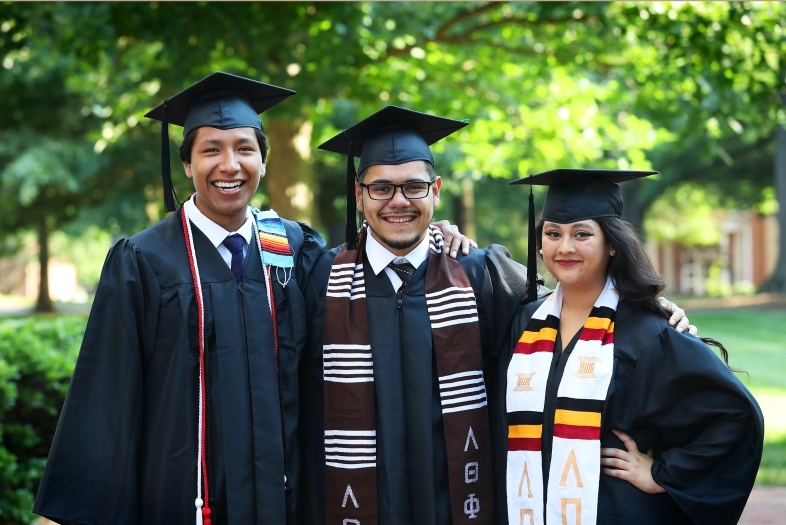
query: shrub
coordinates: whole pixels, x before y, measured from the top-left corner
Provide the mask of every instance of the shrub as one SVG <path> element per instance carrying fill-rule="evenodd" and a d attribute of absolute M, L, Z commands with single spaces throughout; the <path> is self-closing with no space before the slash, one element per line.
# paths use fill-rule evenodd
<path fill-rule="evenodd" d="M 28 525 L 34 518 L 31 510 L 68 387 L 85 328 L 86 318 L 73 316 L 51 317 L 34 317 L 0 320 L 0 525 Z"/>

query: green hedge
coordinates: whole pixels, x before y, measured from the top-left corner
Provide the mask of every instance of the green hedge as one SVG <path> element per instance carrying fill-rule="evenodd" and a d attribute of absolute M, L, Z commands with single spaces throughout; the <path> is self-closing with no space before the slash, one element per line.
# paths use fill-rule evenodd
<path fill-rule="evenodd" d="M 0 525 L 28 525 L 34 518 L 31 510 L 72 373 L 85 328 L 86 318 L 73 316 L 51 317 L 34 317 L 0 320 Z"/>

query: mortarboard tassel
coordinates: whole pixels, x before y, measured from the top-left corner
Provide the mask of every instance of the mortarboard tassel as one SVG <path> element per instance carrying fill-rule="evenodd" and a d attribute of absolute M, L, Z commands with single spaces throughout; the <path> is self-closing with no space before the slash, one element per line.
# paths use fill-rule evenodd
<path fill-rule="evenodd" d="M 527 302 L 534 302 L 537 298 L 537 271 L 535 217 L 534 196 L 533 198 L 532 186 L 530 186 L 529 202 L 528 233 L 528 249 L 527 272 Z"/>
<path fill-rule="evenodd" d="M 356 250 L 358 247 L 358 236 L 357 213 L 355 195 L 355 184 L 357 177 L 355 170 L 353 150 L 353 146 L 350 139 L 348 147 L 347 174 L 347 207 L 346 232 L 346 248 L 349 250 Z"/>
<path fill-rule="evenodd" d="M 168 124 L 168 117 L 167 113 L 168 107 L 168 99 L 163 103 L 161 120 L 162 124 L 161 130 L 162 140 L 161 166 L 164 196 L 165 212 L 174 212 L 176 209 L 175 200 L 176 202 L 176 195 L 171 177 L 169 145 Z"/>

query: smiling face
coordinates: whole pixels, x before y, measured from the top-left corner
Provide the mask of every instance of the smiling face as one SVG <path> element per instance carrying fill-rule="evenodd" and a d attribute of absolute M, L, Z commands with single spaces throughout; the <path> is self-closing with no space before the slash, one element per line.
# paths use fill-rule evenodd
<path fill-rule="evenodd" d="M 435 207 L 439 204 L 439 193 L 441 186 L 441 178 L 437 176 L 425 198 L 410 200 L 405 198 L 400 189 L 396 189 L 393 199 L 384 201 L 374 200 L 369 197 L 367 190 L 363 189 L 356 182 L 355 191 L 358 209 L 363 213 L 374 237 L 391 252 L 400 256 L 406 255 L 423 239 L 427 232 L 433 216 Z M 427 182 L 431 180 L 424 161 L 414 161 L 397 165 L 372 165 L 366 170 L 363 180 L 364 184 L 379 183 L 402 184 L 408 182 Z"/>
<path fill-rule="evenodd" d="M 187 177 L 193 179 L 196 192 L 196 205 L 202 213 L 214 222 L 231 232 L 237 230 L 245 221 L 247 205 L 257 190 L 260 180 L 265 175 L 265 160 L 253 128 L 239 128 L 223 130 L 210 127 L 198 128 L 191 152 L 191 162 L 183 162 Z"/>
<path fill-rule="evenodd" d="M 544 223 L 542 234 L 542 252 L 545 265 L 551 274 L 567 289 L 594 289 L 598 287 L 602 289 L 606 281 L 609 258 L 613 255 L 613 250 L 607 241 L 599 225 L 596 221 L 590 219 L 568 224 L 560 224 L 548 221 Z"/>

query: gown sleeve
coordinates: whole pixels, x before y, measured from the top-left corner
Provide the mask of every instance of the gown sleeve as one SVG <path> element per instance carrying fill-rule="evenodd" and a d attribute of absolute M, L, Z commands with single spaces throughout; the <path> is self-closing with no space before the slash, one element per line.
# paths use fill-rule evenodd
<path fill-rule="evenodd" d="M 156 331 L 160 288 L 156 275 L 136 246 L 130 240 L 120 240 L 110 251 L 105 262 L 72 379 L 34 506 L 34 512 L 61 524 L 95 524 L 99 523 L 136 524 L 138 520 L 137 469 L 142 421 L 143 365 L 141 360 L 146 348 L 151 350 Z"/>
<path fill-rule="evenodd" d="M 501 350 L 503 343 L 507 338 L 511 323 L 526 296 L 527 267 L 512 260 L 508 251 L 504 246 L 493 244 L 486 251 L 486 264 L 493 297 L 491 308 L 493 313 L 490 317 L 493 334 L 492 341 L 492 355 L 497 356 Z"/>
<path fill-rule="evenodd" d="M 300 228 L 303 237 L 302 244 L 299 249 L 296 262 L 297 282 L 303 283 L 307 286 L 313 270 L 326 246 L 326 242 L 319 233 L 304 223 L 296 223 Z M 304 290 L 304 297 L 307 295 Z"/>
<path fill-rule="evenodd" d="M 763 419 L 760 409 L 751 394 L 706 345 L 695 337 L 681 334 L 666 327 L 643 353 L 636 364 L 635 379 L 631 396 L 631 408 L 638 413 L 636 425 L 655 429 L 660 437 L 655 446 L 655 461 L 651 469 L 654 480 L 661 485 L 682 510 L 697 524 L 737 524 L 753 485 L 761 458 L 763 442 Z"/>
<path fill-rule="evenodd" d="M 300 494 L 296 504 L 298 523 L 314 525 L 324 524 L 326 519 L 325 465 L 324 442 L 324 408 L 322 346 L 325 295 L 332 262 L 338 249 L 321 254 L 314 266 L 306 288 L 305 297 L 307 315 L 313 325 L 299 366 L 300 404 L 303 460 L 300 478 Z"/>

